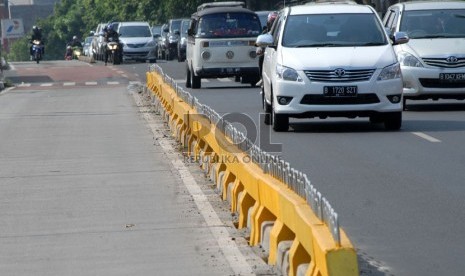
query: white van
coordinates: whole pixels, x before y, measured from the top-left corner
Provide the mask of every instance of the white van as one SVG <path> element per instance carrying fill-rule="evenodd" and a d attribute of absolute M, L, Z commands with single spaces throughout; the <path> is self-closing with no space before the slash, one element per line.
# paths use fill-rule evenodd
<path fill-rule="evenodd" d="M 232 77 L 241 78 L 243 83 L 249 83 L 253 86 L 259 81 L 259 74 L 258 59 L 255 50 L 255 42 L 256 38 L 261 32 L 261 25 L 258 16 L 253 12 L 243 7 L 244 2 L 216 2 L 214 3 L 206 3 L 198 7 L 198 11 L 191 16 L 191 21 L 188 33 L 186 55 L 186 87 L 200 88 L 202 78 L 217 78 Z"/>
<path fill-rule="evenodd" d="M 390 41 L 396 44 L 408 42 L 408 37 L 402 33 L 395 33 L 393 37 L 389 38 L 376 12 L 372 7 L 351 2 L 327 2 L 288 7 L 280 11 L 270 33 L 259 36 L 256 43 L 260 46 L 266 46 L 262 75 L 263 83 L 262 96 L 263 106 L 266 112 L 265 123 L 272 124 L 275 131 L 288 131 L 290 117 L 298 118 L 357 117 L 369 117 L 372 123 L 384 123 L 386 129 L 396 130 L 401 127 L 402 117 L 402 79 L 400 66 Z"/>

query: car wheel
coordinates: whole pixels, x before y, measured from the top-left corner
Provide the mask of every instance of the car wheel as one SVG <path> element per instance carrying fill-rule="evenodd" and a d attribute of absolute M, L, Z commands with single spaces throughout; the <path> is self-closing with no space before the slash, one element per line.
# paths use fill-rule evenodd
<path fill-rule="evenodd" d="M 262 89 L 262 107 L 265 113 L 264 117 L 264 121 L 265 125 L 270 125 L 271 123 L 271 116 L 270 111 L 271 113 L 271 107 L 266 101 L 264 92 Z"/>
<path fill-rule="evenodd" d="M 191 73 L 189 69 L 189 67 L 187 64 L 186 69 L 186 88 L 191 88 L 192 83 L 191 82 Z"/>
<path fill-rule="evenodd" d="M 274 102 L 272 99 L 272 103 L 271 114 L 273 130 L 277 132 L 283 132 L 288 130 L 289 126 L 289 118 L 287 115 L 283 114 L 275 114 Z"/>
<path fill-rule="evenodd" d="M 201 78 L 197 76 L 196 77 L 193 71 L 194 70 L 191 70 L 191 80 L 192 88 L 195 89 L 199 89 L 201 86 Z"/>
<path fill-rule="evenodd" d="M 402 122 L 402 112 L 395 112 L 391 113 L 385 114 L 384 121 L 385 128 L 388 130 L 398 130 L 401 128 Z"/>

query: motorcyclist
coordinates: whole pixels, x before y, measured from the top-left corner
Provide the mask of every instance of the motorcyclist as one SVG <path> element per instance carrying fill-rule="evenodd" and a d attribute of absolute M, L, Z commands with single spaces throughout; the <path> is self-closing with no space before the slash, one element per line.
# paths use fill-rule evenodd
<path fill-rule="evenodd" d="M 267 19 L 267 23 L 263 30 L 262 34 L 266 34 L 267 33 L 270 31 L 273 24 L 278 15 L 278 13 L 274 11 L 269 13 Z M 263 62 L 264 60 L 264 53 L 265 49 L 261 47 L 257 47 L 256 52 L 256 53 L 259 58 L 258 59 L 259 65 L 259 69 L 260 79 L 262 75 Z M 262 80 L 260 80 L 257 84 L 259 87 L 262 83 Z"/>
<path fill-rule="evenodd" d="M 67 44 L 67 46 L 71 46 L 72 48 L 77 47 L 82 48 L 82 44 L 79 40 L 77 36 L 75 36 L 77 35 L 73 36 L 72 40 Z"/>
<path fill-rule="evenodd" d="M 37 40 L 41 43 L 39 44 L 42 45 L 42 57 L 44 54 L 44 46 L 42 35 L 42 31 L 39 27 L 34 25 L 32 28 L 32 32 L 30 41 L 31 43 L 30 50 L 30 54 L 31 60 L 33 60 L 32 43 L 32 41 Z"/>
<path fill-rule="evenodd" d="M 119 35 L 116 30 L 116 24 L 112 22 L 110 22 L 104 29 L 104 39 L 105 43 L 112 42 L 110 41 L 117 42 L 118 42 L 118 46 L 119 52 L 118 52 L 120 62 L 122 59 L 122 46 L 120 42 L 119 41 Z M 105 55 L 104 62 L 105 60 L 105 65 L 107 65 L 108 57 L 108 52 L 109 51 L 105 50 Z"/>

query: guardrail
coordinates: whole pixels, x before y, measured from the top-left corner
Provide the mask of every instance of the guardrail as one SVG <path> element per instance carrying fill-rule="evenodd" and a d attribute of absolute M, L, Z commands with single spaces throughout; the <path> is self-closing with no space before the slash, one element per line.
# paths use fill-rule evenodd
<path fill-rule="evenodd" d="M 154 64 L 147 73 L 147 87 L 154 97 L 154 103 L 160 107 L 163 116 L 169 123 L 171 129 L 175 135 L 188 150 L 188 154 L 200 163 L 206 173 L 210 172 L 211 179 L 215 181 L 224 198 L 231 202 L 231 209 L 239 213 L 239 228 L 247 226 L 251 228 L 250 244 L 266 243 L 269 248 L 269 263 L 283 267 L 291 275 L 358 275 L 358 269 L 356 252 L 343 230 L 339 226 L 338 216 L 328 201 L 316 189 L 305 174 L 291 167 L 289 163 L 276 156 L 264 151 L 257 146 L 241 132 L 211 108 L 200 103 L 198 99 L 186 91 Z M 286 248 L 284 241 L 288 241 L 288 248 L 280 253 L 280 248 Z M 284 263 L 281 255 L 288 254 Z M 269 235 L 269 242 L 262 239 Z"/>

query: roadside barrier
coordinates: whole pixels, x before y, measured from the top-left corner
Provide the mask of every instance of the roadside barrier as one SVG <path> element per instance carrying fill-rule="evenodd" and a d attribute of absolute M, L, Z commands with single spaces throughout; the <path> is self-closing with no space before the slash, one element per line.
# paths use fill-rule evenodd
<path fill-rule="evenodd" d="M 172 133 L 187 150 L 187 155 L 190 160 L 198 162 L 200 167 L 215 184 L 223 200 L 227 200 L 233 212 L 238 214 L 237 228 L 249 228 L 250 237 L 249 244 L 253 246 L 261 245 L 268 254 L 268 263 L 275 266 L 285 275 L 340 275 L 347 276 L 359 274 L 356 251 L 344 231 L 339 227 L 338 216 L 329 203 L 315 188 L 305 174 L 291 167 L 289 163 L 262 150 L 243 134 L 211 108 L 202 104 L 194 97 L 175 83 L 173 79 L 166 75 L 158 65 L 153 63 L 146 75 L 148 89 L 152 96 L 152 103 L 160 114 L 167 122 Z"/>

